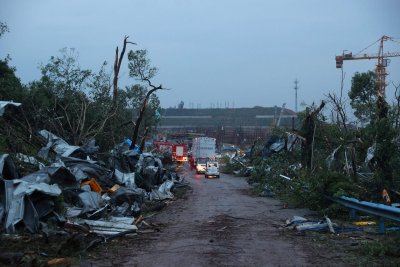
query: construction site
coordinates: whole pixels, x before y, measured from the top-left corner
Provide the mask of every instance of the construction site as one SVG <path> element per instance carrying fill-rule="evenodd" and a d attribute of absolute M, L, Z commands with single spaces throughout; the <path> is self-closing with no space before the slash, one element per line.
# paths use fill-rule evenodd
<path fill-rule="evenodd" d="M 239 146 L 248 146 L 253 144 L 257 140 L 261 139 L 265 140 L 271 133 L 273 128 L 280 127 L 290 128 L 294 129 L 295 125 L 297 126 L 297 115 L 293 110 L 286 109 L 284 104 L 282 107 L 276 107 L 266 108 L 262 107 L 246 108 L 208 109 L 163 109 L 161 113 L 161 119 L 157 128 L 160 136 L 165 136 L 169 139 L 186 142 L 190 142 L 191 136 L 195 136 L 199 134 L 205 136 L 209 136 L 217 139 L 219 144 L 227 143 Z"/>

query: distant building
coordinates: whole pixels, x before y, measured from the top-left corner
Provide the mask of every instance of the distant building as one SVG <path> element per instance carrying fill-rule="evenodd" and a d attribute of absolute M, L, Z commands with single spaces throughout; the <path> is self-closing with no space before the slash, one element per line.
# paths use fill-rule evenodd
<path fill-rule="evenodd" d="M 158 132 L 177 138 L 190 138 L 190 135 L 203 134 L 208 136 L 217 138 L 217 143 L 229 143 L 238 145 L 243 144 L 250 144 L 259 138 L 266 139 L 271 129 L 278 123 L 280 127 L 292 127 L 293 123 L 296 123 L 297 116 L 295 112 L 286 108 L 274 107 L 255 107 L 251 108 L 189 109 L 185 108 L 179 109 L 174 108 L 162 109 L 161 114 L 161 120 L 158 126 Z"/>

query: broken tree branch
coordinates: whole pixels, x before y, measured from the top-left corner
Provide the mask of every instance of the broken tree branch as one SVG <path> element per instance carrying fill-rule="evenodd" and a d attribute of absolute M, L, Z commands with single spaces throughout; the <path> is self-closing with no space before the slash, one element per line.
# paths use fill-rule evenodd
<path fill-rule="evenodd" d="M 133 134 L 132 141 L 130 148 L 132 150 L 133 150 L 137 141 L 138 136 L 139 132 L 139 128 L 143 118 L 145 110 L 146 110 L 149 98 L 150 98 L 151 94 L 158 90 L 160 90 L 164 89 L 161 84 L 158 86 L 157 87 L 153 85 L 149 79 L 146 79 L 151 87 L 153 87 L 153 89 L 149 90 L 147 93 L 140 111 L 138 118 L 137 118 Z"/>
<path fill-rule="evenodd" d="M 120 69 L 122 62 L 123 57 L 125 53 L 127 44 L 132 44 L 136 45 L 136 43 L 130 42 L 126 40 L 130 37 L 129 36 L 125 36 L 124 39 L 123 47 L 121 52 L 119 56 L 118 53 L 118 46 L 117 46 L 115 55 L 114 68 L 113 90 L 113 102 L 112 109 L 115 110 L 116 110 L 117 106 L 118 88 L 118 78 Z"/>

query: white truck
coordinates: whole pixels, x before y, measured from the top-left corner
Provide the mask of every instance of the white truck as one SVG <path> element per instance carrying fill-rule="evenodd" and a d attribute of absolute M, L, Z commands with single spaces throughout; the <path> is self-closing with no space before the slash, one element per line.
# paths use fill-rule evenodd
<path fill-rule="evenodd" d="M 196 167 L 196 173 L 205 173 L 206 165 L 207 161 L 211 160 L 215 160 L 216 152 L 215 154 L 216 146 L 216 140 L 215 138 L 207 137 L 198 137 L 193 139 L 192 146 L 192 157 L 194 158 L 194 162 Z"/>

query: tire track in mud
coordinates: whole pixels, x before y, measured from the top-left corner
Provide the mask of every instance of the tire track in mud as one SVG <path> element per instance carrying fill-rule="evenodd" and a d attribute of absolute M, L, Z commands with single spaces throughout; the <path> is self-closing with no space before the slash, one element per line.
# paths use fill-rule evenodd
<path fill-rule="evenodd" d="M 281 204 L 278 200 L 254 197 L 250 194 L 249 187 L 243 178 L 222 175 L 220 179 L 209 180 L 204 177 L 187 173 L 186 177 L 193 189 L 188 192 L 186 200 L 180 199 L 168 206 L 162 212 L 147 220 L 148 224 L 153 224 L 159 231 L 154 233 L 140 234 L 135 238 L 128 240 L 121 240 L 116 250 L 105 252 L 100 256 L 104 259 L 90 262 L 87 266 L 112 266 L 273 266 L 308 266 L 306 254 L 301 246 L 296 245 L 283 235 L 276 226 L 282 223 L 291 214 L 301 215 L 299 211 L 281 210 Z"/>

